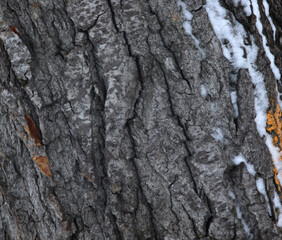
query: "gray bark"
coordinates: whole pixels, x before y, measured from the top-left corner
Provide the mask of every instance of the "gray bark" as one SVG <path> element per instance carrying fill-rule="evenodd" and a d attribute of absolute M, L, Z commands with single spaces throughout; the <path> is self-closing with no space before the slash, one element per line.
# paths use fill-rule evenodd
<path fill-rule="evenodd" d="M 275 186 L 271 154 L 259 134 L 255 122 L 254 87 L 247 69 L 239 69 L 236 83 L 230 80 L 234 70 L 231 64 L 224 56 L 220 42 L 214 31 L 204 6 L 205 0 L 183 0 L 192 14 L 193 35 L 200 41 L 200 50 L 196 45 L 194 39 L 185 32 L 183 9 L 173 0 L 43 0 L 36 2 L 32 0 L 0 0 L 0 129 L 0 239 L 125 239 L 129 240 L 140 239 L 282 239 L 282 232 L 276 225 L 279 213 L 273 203 Z M 259 47 L 259 53 L 256 61 L 258 69 L 264 76 L 269 99 L 276 99 L 276 82 L 262 44 L 262 39 L 256 28 L 254 16 L 248 17 L 240 5 L 236 8 L 231 0 L 225 0 L 220 3 L 245 29 Z M 275 41 L 271 27 L 260 0 L 261 19 L 271 52 L 276 56 L 275 62 L 281 71 L 282 41 L 281 17 L 282 7 L 281 1 L 270 0 L 270 14 L 277 29 Z M 255 167 L 255 177 L 249 173 L 245 164 L 233 165 L 232 158 L 242 153 L 247 161 Z M 259 177 L 263 179 L 269 201 L 270 211 L 266 199 L 257 189 L 256 182 Z M 236 89 L 238 96 L 237 102 L 239 115 L 235 116 L 229 89 Z M 201 84 L 207 89 L 207 94 L 201 94 Z M 201 56 L 201 49 L 205 52 L 205 57 Z"/>

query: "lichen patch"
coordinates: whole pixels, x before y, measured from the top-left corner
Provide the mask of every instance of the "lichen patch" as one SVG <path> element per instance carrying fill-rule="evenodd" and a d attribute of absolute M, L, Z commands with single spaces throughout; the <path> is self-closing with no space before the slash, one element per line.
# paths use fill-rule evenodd
<path fill-rule="evenodd" d="M 278 103 L 275 105 L 274 101 L 271 101 L 271 106 L 267 113 L 267 123 L 266 130 L 272 137 L 272 142 L 275 147 L 279 148 L 280 152 L 282 151 L 282 115 L 281 110 Z M 279 181 L 277 176 L 279 172 L 278 171 L 276 167 L 273 168 L 274 176 L 274 180 L 276 185 L 279 192 L 281 191 L 281 185 Z M 279 160 L 282 161 L 282 156 L 280 156 Z"/>

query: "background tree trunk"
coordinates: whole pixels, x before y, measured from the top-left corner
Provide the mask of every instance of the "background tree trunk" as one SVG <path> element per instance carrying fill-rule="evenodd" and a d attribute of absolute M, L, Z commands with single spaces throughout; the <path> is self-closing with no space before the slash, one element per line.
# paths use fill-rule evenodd
<path fill-rule="evenodd" d="M 256 8 L 257 0 L 245 1 L 219 0 L 54 0 L 0 0 L 0 8 L 0 163 L 0 239 L 128 239 L 257 239 L 282 239 L 279 206 L 280 174 L 271 149 L 272 143 L 279 153 L 281 132 L 279 102 L 281 59 L 282 54 L 281 1 L 258 0 L 258 12 Z M 220 34 L 227 25 L 231 31 L 234 41 Z M 254 59 L 251 65 L 237 64 L 236 59 Z M 229 22 L 219 27 L 216 15 Z M 258 116 L 268 116 L 261 128 Z M 265 101 L 257 102 L 264 95 L 263 88 L 268 92 Z M 244 32 L 244 39 L 234 38 Z M 259 112 L 260 106 L 266 106 Z M 233 48 L 240 43 L 241 47 Z"/>

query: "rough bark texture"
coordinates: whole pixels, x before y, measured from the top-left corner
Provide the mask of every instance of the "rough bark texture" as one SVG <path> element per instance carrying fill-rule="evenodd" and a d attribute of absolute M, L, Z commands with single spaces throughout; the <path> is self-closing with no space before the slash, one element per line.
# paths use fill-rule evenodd
<path fill-rule="evenodd" d="M 0 0 L 0 153 L 0 239 L 128 239 L 227 239 L 282 239 L 281 230 L 276 225 L 278 214 L 273 206 L 275 186 L 271 156 L 263 140 L 258 133 L 255 120 L 253 85 L 247 69 L 240 69 L 236 83 L 231 81 L 232 67 L 229 61 L 224 57 L 220 43 L 215 34 L 204 6 L 205 0 L 183 0 L 192 14 L 193 33 L 199 40 L 206 55 L 204 59 L 192 38 L 183 28 L 184 12 L 175 0 L 41 0 Z M 269 98 L 276 99 L 276 81 L 262 47 L 262 40 L 255 26 L 255 18 L 246 16 L 241 6 L 235 8 L 232 0 L 224 0 L 221 5 L 244 26 L 246 31 L 253 36 L 260 49 L 257 59 L 258 70 L 264 75 Z M 282 41 L 281 16 L 282 8 L 281 1 L 270 0 L 270 14 L 277 28 L 275 42 L 270 24 L 262 10 L 261 18 L 271 51 L 276 57 L 276 64 L 281 70 Z M 232 157 L 242 153 L 249 163 L 253 164 L 257 174 L 253 176 L 248 171 L 245 164 L 233 166 Z M 256 180 L 260 176 L 264 181 L 270 204 L 271 216 L 265 198 L 257 189 Z M 235 118 L 230 96 L 230 88 L 237 88 L 239 116 Z M 207 95 L 200 94 L 203 83 L 207 91 Z"/>

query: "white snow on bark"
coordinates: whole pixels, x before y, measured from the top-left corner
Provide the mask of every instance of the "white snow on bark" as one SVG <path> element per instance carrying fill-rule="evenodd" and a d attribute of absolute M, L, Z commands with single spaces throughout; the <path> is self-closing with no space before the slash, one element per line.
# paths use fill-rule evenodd
<path fill-rule="evenodd" d="M 273 32 L 273 38 L 275 42 L 276 36 L 275 38 L 276 32 L 276 28 L 270 16 L 269 11 L 269 5 L 267 1 L 268 0 L 263 0 L 263 4 L 266 17 L 267 17 L 269 22 L 270 22 Z"/>
<path fill-rule="evenodd" d="M 241 164 L 242 162 L 245 163 L 246 166 L 249 173 L 253 176 L 257 175 L 256 174 L 256 172 L 253 164 L 248 163 L 244 157 L 243 158 L 242 154 L 239 155 L 232 159 L 233 162 L 236 166 Z"/>
<path fill-rule="evenodd" d="M 280 80 L 281 76 L 280 72 L 278 68 L 275 64 L 275 58 L 273 54 L 271 52 L 267 44 L 267 39 L 265 35 L 263 33 L 263 26 L 260 19 L 260 12 L 257 0 L 251 0 L 253 8 L 253 12 L 256 17 L 256 26 L 258 31 L 262 38 L 263 45 L 266 55 L 270 61 L 270 66 L 274 75 L 277 80 Z"/>
<path fill-rule="evenodd" d="M 221 129 L 219 128 L 213 128 L 213 132 L 214 131 L 211 135 L 217 142 L 219 142 L 223 143 L 224 139 L 224 137 Z"/>
<path fill-rule="evenodd" d="M 239 70 L 241 68 L 247 68 L 251 77 L 252 82 L 255 86 L 254 93 L 256 117 L 255 120 L 260 137 L 264 138 L 267 146 L 272 156 L 274 164 L 279 173 L 278 173 L 277 177 L 280 182 L 282 182 L 282 163 L 279 159 L 281 154 L 278 148 L 273 145 L 271 136 L 265 130 L 267 119 L 266 115 L 269 104 L 267 93 L 264 81 L 264 76 L 257 70 L 256 61 L 258 52 L 258 48 L 255 43 L 253 38 L 251 35 L 251 44 L 247 45 L 243 42 L 247 35 L 242 25 L 233 17 L 232 22 L 227 19 L 227 11 L 221 6 L 217 0 L 207 0 L 205 7 L 214 30 L 217 37 L 221 43 L 224 56 L 229 60 L 235 70 Z M 275 75 L 280 78 L 280 73 L 278 72 L 274 63 L 274 58 L 266 44 L 266 39 L 264 35 L 262 35 L 263 43 L 267 53 L 272 61 L 271 67 Z M 239 164 L 244 161 L 250 174 L 255 175 L 255 173 L 252 165 L 248 165 L 242 156 L 238 156 L 233 159 L 234 164 Z M 254 11 L 258 17 L 257 24 L 258 29 L 262 34 L 262 26 L 259 17 L 259 11 L 257 1 L 253 0 Z M 245 49 L 246 55 L 245 57 L 242 49 Z M 227 40 L 228 44 L 225 44 Z"/>
<path fill-rule="evenodd" d="M 264 49 L 268 58 L 270 62 L 270 66 L 274 75 L 277 80 L 280 80 L 281 76 L 280 70 L 279 69 L 276 65 L 275 62 L 275 58 L 273 54 L 271 52 L 268 46 L 267 39 L 265 35 L 263 33 L 263 26 L 260 20 L 260 12 L 257 0 L 252 0 L 253 11 L 257 18 L 256 25 L 258 31 L 262 38 L 263 44 Z M 272 20 L 269 15 L 269 6 L 266 0 L 264 0 L 263 3 L 265 9 L 265 13 L 268 18 L 269 21 L 273 30 L 274 38 L 275 40 L 275 36 L 276 30 L 275 25 L 274 25 Z M 277 98 L 280 108 L 282 108 L 282 102 L 280 99 L 280 94 L 276 88 L 278 98 Z"/>
<path fill-rule="evenodd" d="M 238 118 L 239 114 L 238 106 L 237 101 L 237 91 L 232 91 L 231 93 L 230 91 L 231 100 L 234 110 L 234 117 L 237 118 Z"/>
<path fill-rule="evenodd" d="M 242 213 L 238 204 L 236 206 L 236 210 L 237 216 L 241 221 L 242 224 L 245 231 L 248 236 L 249 239 L 253 239 L 253 234 L 251 232 L 249 227 L 244 219 L 243 220 Z"/>
<path fill-rule="evenodd" d="M 248 68 L 249 62 L 255 62 L 257 52 L 256 50 L 256 46 L 245 46 L 244 39 L 247 37 L 244 29 L 242 25 L 240 24 L 233 25 L 229 20 L 225 19 L 227 13 L 225 9 L 216 1 L 208 1 L 205 7 L 208 13 L 211 22 L 218 38 L 220 40 L 224 56 L 231 62 L 235 72 L 237 73 L 240 68 Z M 233 105 L 235 118 L 239 116 L 237 101 L 237 93 L 232 90 L 230 94 L 232 105 Z M 246 59 L 245 57 L 245 51 L 248 52 Z M 236 75 L 232 81 L 236 82 Z M 258 79 L 262 79 L 262 77 L 258 76 Z M 236 19 L 233 20 L 236 22 Z"/>
<path fill-rule="evenodd" d="M 204 84 L 201 84 L 201 96 L 204 98 L 206 98 L 208 93 L 206 88 Z"/>
<path fill-rule="evenodd" d="M 265 183 L 263 179 L 259 177 L 258 177 L 256 181 L 256 185 L 258 190 L 264 197 L 267 204 L 267 209 L 270 216 L 272 216 L 271 209 L 269 201 L 269 198 L 266 191 L 265 187 Z M 242 154 L 241 154 L 237 156 L 232 160 L 235 165 L 238 165 L 242 163 L 242 162 L 245 163 L 246 166 L 248 171 L 251 175 L 255 177 L 256 176 L 256 172 L 253 164 L 248 163 L 246 159 L 244 158 Z"/>
<path fill-rule="evenodd" d="M 267 203 L 267 207 L 269 215 L 272 216 L 271 209 L 268 196 L 265 188 L 265 183 L 263 179 L 262 178 L 258 178 L 256 181 L 257 188 L 259 192 L 263 195 L 264 195 L 264 197 Z"/>
<path fill-rule="evenodd" d="M 192 27 L 191 23 L 192 21 L 193 15 L 188 11 L 187 6 L 183 1 L 179 0 L 178 1 L 178 7 L 179 5 L 182 9 L 182 11 L 186 19 L 186 20 L 183 24 L 183 26 L 187 34 L 192 37 L 193 40 L 203 59 L 207 56 L 206 55 L 205 51 L 201 48 L 199 39 L 196 38 L 192 31 Z"/>
<path fill-rule="evenodd" d="M 244 7 L 244 10 L 247 16 L 250 16 L 252 13 L 251 9 L 250 2 L 249 0 L 233 0 L 235 8 L 236 7 L 238 7 L 240 5 Z"/>
<path fill-rule="evenodd" d="M 244 230 L 248 236 L 248 239 L 253 239 L 253 233 L 252 235 L 250 227 L 247 224 L 245 220 L 242 215 L 242 213 L 240 209 L 240 206 L 238 200 L 236 200 L 236 197 L 234 193 L 233 193 L 230 189 L 228 193 L 230 197 L 234 200 L 235 200 L 236 204 L 236 211 L 238 219 L 240 219 L 241 222 L 243 226 Z"/>

